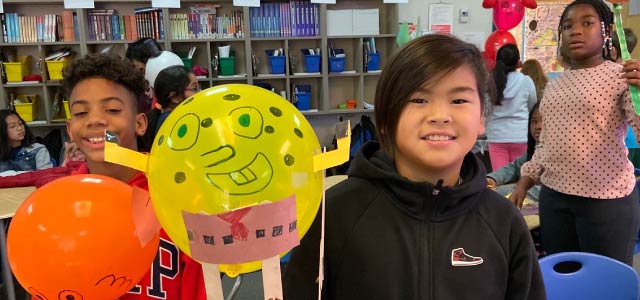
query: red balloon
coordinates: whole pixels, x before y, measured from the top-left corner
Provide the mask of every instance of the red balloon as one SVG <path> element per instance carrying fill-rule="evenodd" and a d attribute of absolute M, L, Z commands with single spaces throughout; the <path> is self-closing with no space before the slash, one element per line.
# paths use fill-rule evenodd
<path fill-rule="evenodd" d="M 524 15 L 524 6 L 521 0 L 498 0 L 497 4 L 494 6 L 493 13 L 493 19 L 494 23 L 499 30 L 508 30 L 514 27 L 521 22 Z"/>
<path fill-rule="evenodd" d="M 492 33 L 487 39 L 485 43 L 485 56 L 489 59 L 495 63 L 495 60 L 497 52 L 501 47 L 507 44 L 516 44 L 516 41 L 512 34 L 507 31 L 500 30 Z"/>
<path fill-rule="evenodd" d="M 482 53 L 486 66 L 489 70 L 493 70 L 493 69 L 495 66 L 495 60 L 488 57 L 485 51 L 482 52 Z"/>
<path fill-rule="evenodd" d="M 32 193 L 17 210 L 10 225 L 7 242 L 9 263 L 16 277 L 35 299 L 114 300 L 132 288 L 149 269 L 158 249 L 159 233 L 153 223 L 154 215 L 148 216 L 148 199 L 133 197 L 140 194 L 129 185 L 108 177 L 88 174 L 64 177 L 49 183 Z"/>

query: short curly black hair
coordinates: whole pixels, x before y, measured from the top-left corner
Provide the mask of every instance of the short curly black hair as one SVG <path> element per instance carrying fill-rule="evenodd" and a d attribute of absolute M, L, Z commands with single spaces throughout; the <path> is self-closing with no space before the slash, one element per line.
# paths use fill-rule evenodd
<path fill-rule="evenodd" d="M 146 82 L 142 73 L 134 69 L 128 64 L 117 57 L 101 54 L 88 54 L 83 57 L 75 60 L 69 65 L 63 69 L 63 78 L 61 83 L 67 97 L 70 97 L 71 93 L 77 84 L 86 79 L 91 78 L 103 78 L 123 86 L 134 94 L 136 98 L 136 103 L 132 103 L 137 111 L 139 101 L 145 97 Z"/>

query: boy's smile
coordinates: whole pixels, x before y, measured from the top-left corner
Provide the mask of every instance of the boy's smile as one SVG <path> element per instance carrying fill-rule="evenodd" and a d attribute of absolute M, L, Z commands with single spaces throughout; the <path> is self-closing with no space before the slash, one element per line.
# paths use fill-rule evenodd
<path fill-rule="evenodd" d="M 72 116 L 67 125 L 67 130 L 71 139 L 86 156 L 88 163 L 104 162 L 104 139 L 106 129 L 118 135 L 121 146 L 137 151 L 137 135 L 143 134 L 146 129 L 146 119 L 143 114 L 136 114 L 137 101 L 135 95 L 123 86 L 102 78 L 89 78 L 78 83 L 71 93 L 70 98 L 70 111 Z M 140 119 L 144 117 L 144 125 Z"/>
<path fill-rule="evenodd" d="M 441 77 L 434 82 L 430 82 L 426 84 L 411 96 L 400 116 L 397 129 L 397 139 L 395 161 L 399 173 L 411 180 L 420 182 L 425 181 L 434 183 L 439 179 L 443 179 L 446 185 L 454 185 L 458 178 L 464 156 L 470 151 L 479 134 L 484 133 L 484 122 L 482 116 L 481 102 L 476 85 L 476 79 L 471 69 L 465 65 Z"/>

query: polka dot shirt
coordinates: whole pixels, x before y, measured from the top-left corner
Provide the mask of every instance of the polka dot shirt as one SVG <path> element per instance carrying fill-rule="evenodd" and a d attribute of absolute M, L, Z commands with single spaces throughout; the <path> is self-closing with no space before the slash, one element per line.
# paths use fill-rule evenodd
<path fill-rule="evenodd" d="M 522 166 L 521 173 L 561 193 L 599 199 L 612 199 L 627 196 L 632 192 L 635 185 L 633 166 L 627 158 L 627 149 L 624 142 L 628 122 L 632 125 L 634 132 L 640 132 L 640 119 L 633 111 L 627 84 L 619 78 L 621 66 L 608 60 L 596 67 L 566 71 L 548 84 L 545 90 L 540 109 L 543 121 L 541 136 L 534 155 L 531 160 Z"/>

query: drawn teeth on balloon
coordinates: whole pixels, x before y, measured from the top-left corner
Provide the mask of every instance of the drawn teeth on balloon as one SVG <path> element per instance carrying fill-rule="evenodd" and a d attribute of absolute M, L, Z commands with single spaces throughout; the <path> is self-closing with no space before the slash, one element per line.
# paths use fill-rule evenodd
<path fill-rule="evenodd" d="M 253 171 L 252 171 L 248 168 L 235 172 L 231 172 L 229 175 L 232 181 L 233 180 L 237 185 L 241 185 L 249 183 L 254 181 L 258 178 L 257 177 Z"/>
<path fill-rule="evenodd" d="M 248 164 L 234 171 L 215 173 L 207 173 L 207 177 L 210 183 L 219 189 L 232 195 L 246 195 L 255 193 L 261 191 L 269 185 L 273 176 L 273 167 L 267 157 L 262 153 L 258 153 Z"/>

